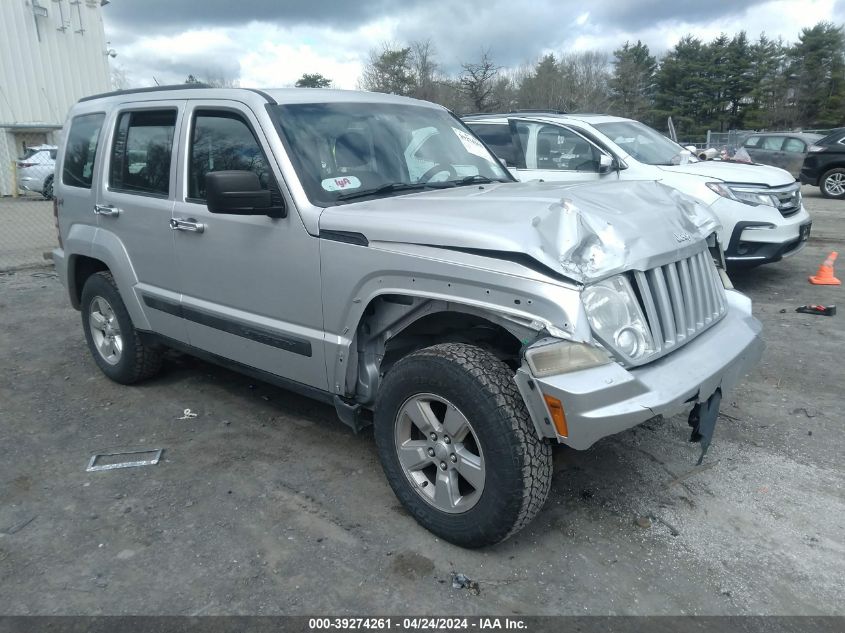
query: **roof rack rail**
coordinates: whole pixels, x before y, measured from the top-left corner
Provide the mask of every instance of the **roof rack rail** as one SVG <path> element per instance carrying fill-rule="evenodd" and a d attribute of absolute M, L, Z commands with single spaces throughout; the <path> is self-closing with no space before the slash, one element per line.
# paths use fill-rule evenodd
<path fill-rule="evenodd" d="M 102 98 L 124 95 L 174 90 L 207 89 L 211 89 L 215 87 L 204 83 L 187 83 L 185 84 L 163 85 L 148 87 L 119 90 L 87 96 L 79 99 L 79 102 L 84 102 Z M 268 94 L 260 90 L 252 88 L 240 88 L 240 89 L 254 92 L 262 96 L 271 104 L 276 104 L 275 100 Z"/>
<path fill-rule="evenodd" d="M 567 111 L 550 109 L 520 109 L 515 111 L 505 112 L 475 112 L 462 115 L 460 117 L 487 116 L 509 116 L 523 114 L 551 114 L 562 115 L 569 114 Z"/>
<path fill-rule="evenodd" d="M 559 114 L 568 114 L 568 112 L 564 110 L 550 109 L 540 108 L 542 109 L 519 109 L 514 112 L 517 113 L 536 113 Z"/>

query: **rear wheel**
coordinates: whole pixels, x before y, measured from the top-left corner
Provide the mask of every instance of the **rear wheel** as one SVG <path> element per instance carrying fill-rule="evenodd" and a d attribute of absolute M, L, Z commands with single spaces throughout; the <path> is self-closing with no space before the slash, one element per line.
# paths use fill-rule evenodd
<path fill-rule="evenodd" d="M 110 272 L 98 272 L 87 279 L 84 285 L 81 298 L 82 323 L 88 345 L 94 360 L 106 376 L 119 383 L 131 384 L 153 376 L 160 370 L 162 363 L 162 352 L 159 348 L 144 344 L 134 326 Z"/>
<path fill-rule="evenodd" d="M 52 200 L 54 196 L 54 176 L 50 175 L 45 179 L 43 187 L 41 192 L 43 197 L 48 200 Z"/>
<path fill-rule="evenodd" d="M 471 345 L 452 343 L 425 348 L 399 361 L 385 376 L 376 404 L 374 433 L 381 462 L 388 480 L 398 498 L 420 524 L 446 540 L 464 547 L 479 547 L 500 542 L 526 526 L 544 505 L 550 487 L 552 468 L 551 446 L 538 437 L 513 379 L 513 371 L 489 352 Z"/>
<path fill-rule="evenodd" d="M 825 173 L 822 177 L 820 183 L 820 187 L 822 195 L 827 198 L 840 199 L 845 199 L 845 169 L 841 168 L 835 168 Z"/>

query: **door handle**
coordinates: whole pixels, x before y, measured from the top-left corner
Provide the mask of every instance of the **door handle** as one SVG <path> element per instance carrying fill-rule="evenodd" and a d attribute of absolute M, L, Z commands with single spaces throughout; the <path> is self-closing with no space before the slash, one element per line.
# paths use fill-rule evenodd
<path fill-rule="evenodd" d="M 172 218 L 169 223 L 170 228 L 173 230 L 189 231 L 190 232 L 200 233 L 204 232 L 205 225 L 196 221 L 194 218 Z"/>
<path fill-rule="evenodd" d="M 119 215 L 122 211 L 122 210 L 111 205 L 95 204 L 94 209 L 94 213 L 98 215 L 115 217 Z"/>

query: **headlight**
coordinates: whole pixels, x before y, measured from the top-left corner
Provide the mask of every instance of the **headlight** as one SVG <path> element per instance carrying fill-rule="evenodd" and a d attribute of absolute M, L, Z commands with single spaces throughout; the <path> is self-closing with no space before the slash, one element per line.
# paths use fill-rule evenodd
<path fill-rule="evenodd" d="M 593 367 L 609 363 L 611 359 L 604 351 L 597 347 L 587 344 L 556 339 L 547 339 L 533 346 L 526 351 L 526 360 L 533 375 L 539 378 Z"/>
<path fill-rule="evenodd" d="M 715 182 L 707 183 L 707 187 L 721 196 L 733 200 L 754 206 L 763 205 L 778 207 L 778 198 L 774 195 L 755 188 L 744 187 Z"/>
<path fill-rule="evenodd" d="M 808 147 L 807 150 L 810 153 L 815 153 L 824 151 L 826 148 L 825 146 L 817 145 L 813 144 Z"/>
<path fill-rule="evenodd" d="M 655 352 L 654 343 L 642 312 L 627 278 L 621 274 L 606 280 L 587 286 L 582 292 L 582 300 L 586 313 L 594 334 L 602 343 L 616 351 L 629 361 L 637 361 Z"/>

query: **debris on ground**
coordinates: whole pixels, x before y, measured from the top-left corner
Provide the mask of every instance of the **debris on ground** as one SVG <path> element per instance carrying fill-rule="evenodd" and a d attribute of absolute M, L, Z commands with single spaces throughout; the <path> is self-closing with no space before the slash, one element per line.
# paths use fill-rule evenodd
<path fill-rule="evenodd" d="M 111 470 L 123 468 L 137 467 L 158 464 L 163 453 L 163 449 L 152 449 L 148 450 L 95 454 L 91 458 L 85 472 L 91 472 Z M 126 456 L 139 456 L 141 455 L 149 455 L 148 459 L 132 459 L 128 461 L 120 461 L 111 458 L 118 458 Z"/>
<path fill-rule="evenodd" d="M 652 526 L 652 522 L 649 517 L 645 516 L 641 516 L 635 520 L 635 524 L 640 527 L 646 529 L 650 528 Z"/>
<path fill-rule="evenodd" d="M 828 316 L 832 316 L 836 314 L 836 305 L 825 306 L 818 304 L 802 305 L 795 309 L 795 312 L 815 315 Z"/>
<path fill-rule="evenodd" d="M 457 573 L 452 576 L 452 587 L 455 589 L 466 589 L 474 595 L 479 595 L 480 591 L 479 582 L 472 580 L 462 573 Z"/>
<path fill-rule="evenodd" d="M 176 419 L 180 420 L 184 420 L 194 418 L 196 418 L 198 414 L 194 412 L 193 413 L 191 409 L 187 408 L 183 410 L 183 416 Z"/>

